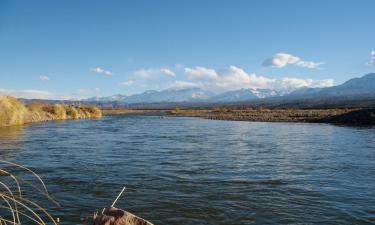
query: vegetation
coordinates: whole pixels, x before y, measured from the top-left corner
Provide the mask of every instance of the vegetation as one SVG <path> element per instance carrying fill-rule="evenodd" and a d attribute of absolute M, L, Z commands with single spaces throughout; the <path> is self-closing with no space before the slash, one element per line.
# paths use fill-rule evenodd
<path fill-rule="evenodd" d="M 326 118 L 333 116 L 340 115 L 352 111 L 348 109 L 274 109 L 258 108 L 254 109 L 250 108 L 240 109 L 227 108 L 221 107 L 223 108 L 214 108 L 210 110 L 202 109 L 198 109 L 194 110 L 190 109 L 181 109 L 178 111 L 171 111 L 171 115 L 178 116 L 202 117 L 204 118 L 216 120 L 225 120 L 248 121 L 277 122 L 314 122 Z"/>
<path fill-rule="evenodd" d="M 337 123 L 337 124 L 358 125 L 375 125 L 375 109 L 363 109 L 361 110 L 357 110 L 346 113 L 345 114 L 337 115 L 325 118 L 317 122 Z"/>
<path fill-rule="evenodd" d="M 47 198 L 53 204 L 58 207 L 60 206 L 50 195 L 45 185 L 40 176 L 30 169 L 21 165 L 3 160 L 0 160 L 0 224 L 12 224 L 16 225 L 27 224 L 34 224 L 43 225 L 48 224 L 59 225 L 59 219 L 54 217 L 42 206 L 31 198 L 38 194 Z M 27 196 L 27 193 L 33 193 L 33 196 Z"/>
<path fill-rule="evenodd" d="M 7 96 L 0 96 L 0 126 L 18 125 L 21 124 L 34 122 L 54 120 L 79 119 L 92 118 L 100 118 L 102 115 L 102 111 L 95 106 L 79 106 L 60 104 L 45 104 L 39 101 L 35 101 L 25 106 L 15 98 Z"/>
<path fill-rule="evenodd" d="M 219 120 L 251 121 L 270 122 L 313 122 L 336 123 L 341 123 L 359 125 L 368 125 L 375 124 L 375 109 L 347 108 L 322 108 L 315 109 L 307 108 L 268 108 L 244 106 L 243 107 L 233 106 L 216 106 L 211 108 L 206 107 L 202 108 L 190 108 L 178 107 L 166 109 L 145 109 L 123 108 L 108 108 L 102 109 L 103 115 L 151 115 L 185 117 L 199 117 L 208 119 Z"/>
<path fill-rule="evenodd" d="M 118 115 L 122 114 L 127 115 L 164 115 L 180 117 L 199 117 L 208 119 L 219 120 L 251 121 L 272 122 L 333 122 L 333 118 L 342 118 L 337 116 L 349 114 L 348 113 L 360 110 L 361 109 L 339 109 L 335 108 L 331 109 L 309 109 L 287 108 L 282 109 L 278 108 L 263 108 L 259 107 L 255 108 L 246 107 L 242 108 L 230 107 L 218 107 L 198 109 L 176 107 L 168 110 L 146 109 L 129 109 L 125 108 L 119 109 L 104 109 L 103 113 L 107 115 Z M 374 118 L 375 111 L 371 111 L 368 118 Z M 355 117 L 342 117 L 348 120 Z"/>
<path fill-rule="evenodd" d="M 5 96 L 0 96 L 0 126 L 5 126 L 23 124 L 25 120 L 25 117 L 27 113 L 27 110 L 24 105 L 19 102 L 16 98 Z"/>

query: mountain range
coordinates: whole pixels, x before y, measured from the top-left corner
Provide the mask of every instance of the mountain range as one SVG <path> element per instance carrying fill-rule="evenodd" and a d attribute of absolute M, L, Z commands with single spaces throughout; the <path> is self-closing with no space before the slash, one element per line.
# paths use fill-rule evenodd
<path fill-rule="evenodd" d="M 203 102 L 208 103 L 241 102 L 255 100 L 280 99 L 284 100 L 289 99 L 309 99 L 314 98 L 323 99 L 339 97 L 342 98 L 350 98 L 375 97 L 375 73 L 371 73 L 359 78 L 353 78 L 340 85 L 323 88 L 301 88 L 296 90 L 284 91 L 268 89 L 240 89 L 217 94 L 209 91 L 198 88 L 180 89 L 168 89 L 160 91 L 153 91 L 155 90 L 146 91 L 140 94 L 129 95 L 129 96 L 119 94 L 107 97 L 96 97 L 83 100 L 89 102 L 117 102 L 125 104 L 152 103 L 169 103 L 190 102 L 195 103 Z"/>

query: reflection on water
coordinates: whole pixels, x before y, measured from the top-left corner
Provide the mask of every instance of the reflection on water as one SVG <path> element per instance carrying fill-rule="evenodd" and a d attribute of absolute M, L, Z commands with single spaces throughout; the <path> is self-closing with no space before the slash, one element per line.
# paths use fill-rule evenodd
<path fill-rule="evenodd" d="M 22 125 L 18 125 L 20 126 L 12 126 L 4 127 L 0 127 L 0 139 L 4 140 L 11 139 L 13 140 L 21 138 L 24 132 L 24 126 Z"/>
<path fill-rule="evenodd" d="M 260 123 L 206 120 L 194 118 L 167 118 L 135 116 L 119 117 L 105 117 L 101 120 L 87 120 L 27 125 L 19 139 L 0 139 L 0 146 L 14 142 L 14 151 L 0 151 L 0 157 L 32 167 L 41 175 L 56 199 L 62 204 L 63 208 L 52 208 L 53 214 L 62 218 L 62 224 L 77 224 L 81 216 L 90 215 L 92 211 L 110 205 L 120 189 L 125 185 L 129 188 L 117 205 L 157 224 L 180 225 L 210 224 L 215 225 L 262 224 L 375 224 L 375 128 L 351 128 L 320 124 L 284 123 Z"/>
<path fill-rule="evenodd" d="M 24 131 L 24 126 L 22 125 L 18 125 L 16 126 L 0 127 L 0 151 L 3 150 L 12 150 L 17 149 L 19 144 L 23 137 Z"/>

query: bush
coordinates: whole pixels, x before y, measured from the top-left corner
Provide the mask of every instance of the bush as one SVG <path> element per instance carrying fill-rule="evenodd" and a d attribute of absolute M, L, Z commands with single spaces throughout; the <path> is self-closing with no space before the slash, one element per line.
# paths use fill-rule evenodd
<path fill-rule="evenodd" d="M 58 120 L 67 119 L 66 112 L 64 105 L 59 104 L 55 104 L 53 105 L 45 105 L 42 107 L 42 111 L 46 112 L 46 113 L 51 115 L 54 119 L 60 119 Z"/>
<path fill-rule="evenodd" d="M 35 101 L 31 102 L 28 106 L 27 104 L 27 108 L 31 111 L 41 111 L 43 109 L 44 105 L 41 101 Z"/>
<path fill-rule="evenodd" d="M 102 114 L 101 110 L 95 106 L 84 106 L 80 107 L 71 105 L 56 104 L 52 105 L 46 105 L 40 101 L 36 101 L 31 103 L 26 107 L 20 102 L 16 98 L 5 96 L 0 96 L 0 126 L 5 126 L 21 124 L 33 122 L 45 121 L 54 120 L 77 119 L 90 118 L 100 118 Z"/>
<path fill-rule="evenodd" d="M 7 96 L 0 96 L 0 126 L 5 126 L 23 124 L 26 116 L 27 110 L 22 103 L 17 100 L 16 98 Z"/>
<path fill-rule="evenodd" d="M 84 111 L 87 113 L 87 117 L 96 118 L 100 118 L 102 117 L 102 113 L 100 109 L 95 106 L 85 106 L 83 110 Z"/>
<path fill-rule="evenodd" d="M 65 106 L 66 114 L 66 115 L 72 119 L 75 119 L 84 118 L 78 111 L 76 107 L 72 106 Z"/>

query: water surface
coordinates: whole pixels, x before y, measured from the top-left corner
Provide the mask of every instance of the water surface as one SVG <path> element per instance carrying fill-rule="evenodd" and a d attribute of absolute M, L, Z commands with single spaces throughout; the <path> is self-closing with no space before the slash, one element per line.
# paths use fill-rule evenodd
<path fill-rule="evenodd" d="M 375 128 L 357 128 L 320 124 L 288 123 L 266 123 L 205 120 L 196 118 L 165 118 L 149 116 L 114 116 L 96 120 L 66 121 L 31 124 L 23 127 L 0 128 L 0 158 L 26 165 L 36 170 L 43 178 L 55 198 L 61 203 L 62 207 L 51 207 L 53 214 L 61 218 L 64 224 L 79 224 L 80 218 L 91 215 L 94 210 L 109 206 L 123 186 L 127 186 L 128 190 L 118 203 L 118 207 L 126 209 L 159 225 L 238 224 L 375 224 Z"/>

